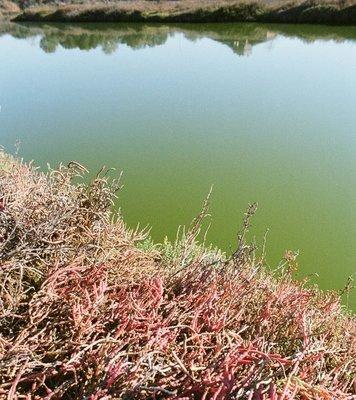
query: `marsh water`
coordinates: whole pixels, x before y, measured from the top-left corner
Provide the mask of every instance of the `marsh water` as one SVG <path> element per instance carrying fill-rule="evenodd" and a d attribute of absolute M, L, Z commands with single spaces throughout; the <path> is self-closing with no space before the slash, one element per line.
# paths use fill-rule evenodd
<path fill-rule="evenodd" d="M 125 219 L 130 226 L 152 226 L 151 234 L 155 241 L 161 241 L 165 235 L 173 239 L 179 225 L 188 224 L 199 211 L 203 200 L 212 185 L 210 229 L 206 240 L 229 252 L 234 248 L 236 235 L 248 202 L 259 202 L 251 233 L 260 244 L 267 229 L 267 261 L 272 268 L 276 266 L 286 250 L 300 251 L 298 277 L 318 273 L 310 279 L 324 288 L 341 289 L 356 267 L 356 28 L 246 24 L 194 25 L 25 25 L 2 23 L 0 41 L 0 144 L 12 152 L 17 139 L 21 141 L 20 154 L 27 160 L 33 159 L 41 166 L 77 160 L 95 172 L 104 164 L 124 171 L 123 188 L 118 201 Z M 355 309 L 356 297 L 354 292 L 347 301 Z"/>

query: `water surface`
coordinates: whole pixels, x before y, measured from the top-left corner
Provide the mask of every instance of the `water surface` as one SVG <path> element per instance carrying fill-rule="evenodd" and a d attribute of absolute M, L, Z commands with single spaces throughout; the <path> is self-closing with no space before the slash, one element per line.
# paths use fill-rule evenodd
<path fill-rule="evenodd" d="M 124 171 L 124 186 L 119 202 L 126 221 L 133 227 L 138 223 L 152 225 L 152 237 L 159 242 L 166 233 L 172 239 L 179 225 L 188 223 L 198 213 L 203 199 L 212 184 L 211 225 L 207 240 L 229 252 L 234 247 L 236 233 L 248 202 L 258 201 L 259 207 L 251 234 L 260 242 L 267 228 L 267 258 L 270 265 L 275 267 L 287 248 L 299 252 L 299 277 L 318 272 L 320 278 L 312 278 L 324 288 L 341 289 L 356 267 L 356 28 L 244 24 L 208 25 L 77 25 L 20 25 L 1 23 L 0 28 L 0 144 L 12 151 L 16 140 L 21 139 L 21 155 L 42 165 L 76 159 L 94 171 L 104 164 Z M 355 292 L 348 301 L 356 307 Z"/>

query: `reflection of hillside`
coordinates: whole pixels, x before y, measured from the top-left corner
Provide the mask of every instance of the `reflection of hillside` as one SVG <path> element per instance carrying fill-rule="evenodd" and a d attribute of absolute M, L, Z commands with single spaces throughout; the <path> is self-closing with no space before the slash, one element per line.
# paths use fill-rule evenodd
<path fill-rule="evenodd" d="M 125 44 L 131 48 L 136 49 L 148 46 L 152 47 L 164 44 L 169 37 L 177 33 L 181 33 L 189 40 L 193 41 L 203 38 L 207 38 L 224 44 L 231 48 L 237 55 L 246 55 L 250 54 L 254 45 L 268 41 L 279 35 L 298 38 L 307 42 L 318 40 L 333 40 L 337 41 L 356 40 L 356 27 L 295 26 L 291 25 L 241 24 L 165 25 L 121 24 L 82 24 L 78 25 L 58 24 L 31 24 L 27 25 L 10 23 L 1 23 L 0 28 L 0 35 L 6 33 L 18 38 L 24 38 L 40 36 L 40 47 L 46 52 L 54 52 L 60 46 L 66 49 L 78 48 L 82 50 L 87 50 L 101 47 L 104 52 L 108 54 L 115 52 L 120 44 Z"/>
<path fill-rule="evenodd" d="M 192 26 L 188 29 L 182 29 L 183 32 L 186 38 L 193 40 L 206 37 L 226 45 L 232 49 L 237 55 L 249 55 L 251 52 L 254 45 L 273 39 L 277 35 L 267 29 L 263 25 L 253 24 L 236 24 L 216 25 L 210 24 L 212 25 L 206 25 L 204 30 L 202 29 L 198 30 Z"/>
<path fill-rule="evenodd" d="M 124 44 L 134 49 L 146 47 L 152 47 L 164 44 L 168 38 L 176 33 L 182 33 L 187 39 L 192 41 L 202 38 L 209 38 L 227 45 L 238 55 L 246 55 L 250 53 L 253 45 L 260 43 L 275 37 L 274 33 L 257 24 L 204 25 L 153 25 L 131 24 L 83 24 L 79 25 L 43 24 L 39 25 L 7 24 L 7 28 L 0 30 L 8 33 L 17 38 L 24 38 L 38 35 L 42 36 L 40 43 L 41 48 L 46 52 L 54 52 L 60 46 L 67 49 L 78 48 L 82 50 L 87 50 L 101 47 L 106 54 L 115 52 L 119 44 Z"/>
<path fill-rule="evenodd" d="M 43 34 L 43 31 L 39 28 L 34 26 L 31 28 L 25 25 L 12 23 L 7 21 L 8 20 L 1 20 L 0 18 L 0 36 L 4 35 L 5 34 L 10 34 L 13 38 L 23 39 L 31 37 L 38 35 Z"/>

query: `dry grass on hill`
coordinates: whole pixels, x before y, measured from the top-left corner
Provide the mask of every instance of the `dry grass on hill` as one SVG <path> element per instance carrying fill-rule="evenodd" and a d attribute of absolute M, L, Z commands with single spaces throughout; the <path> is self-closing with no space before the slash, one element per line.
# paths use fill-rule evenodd
<path fill-rule="evenodd" d="M 98 174 L 89 185 L 82 183 L 73 184 L 73 179 L 86 172 L 77 162 L 44 173 L 0 151 L 0 399 L 14 399 L 217 399 L 281 400 L 294 399 L 355 400 L 356 342 L 356 320 L 342 309 L 338 294 L 322 293 L 316 288 L 292 280 L 292 272 L 296 265 L 294 255 L 288 252 L 277 274 L 265 270 L 263 256 L 257 257 L 254 247 L 245 243 L 245 234 L 255 209 L 252 204 L 247 211 L 235 253 L 230 257 L 197 244 L 201 221 L 205 217 L 207 204 L 188 230 L 173 243 L 153 245 L 145 232 L 133 232 L 127 228 L 119 215 L 113 215 L 110 210 L 119 183 L 108 181 L 105 170 Z"/>
<path fill-rule="evenodd" d="M 20 13 L 20 7 L 15 2 L 4 0 L 0 0 L 0 19 L 2 16 L 5 17 L 9 15 L 15 15 Z"/>

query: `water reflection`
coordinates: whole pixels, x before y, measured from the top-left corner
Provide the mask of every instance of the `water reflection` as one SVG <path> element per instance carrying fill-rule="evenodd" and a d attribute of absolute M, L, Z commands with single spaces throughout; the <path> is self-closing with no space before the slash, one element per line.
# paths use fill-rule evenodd
<path fill-rule="evenodd" d="M 279 35 L 296 38 L 308 42 L 313 42 L 317 40 L 350 41 L 356 41 L 356 27 L 329 27 L 321 26 L 250 24 L 199 24 L 167 25 L 125 24 L 25 24 L 5 23 L 0 23 L 0 35 L 7 34 L 17 38 L 41 37 L 39 44 L 42 50 L 47 53 L 53 53 L 60 47 L 67 49 L 91 50 L 100 47 L 106 55 L 117 52 L 120 44 L 124 44 L 133 49 L 158 46 L 164 44 L 168 38 L 178 33 L 182 34 L 189 40 L 193 41 L 203 38 L 207 38 L 221 43 L 231 48 L 234 53 L 240 56 L 245 56 L 251 54 L 254 45 L 272 40 Z"/>
<path fill-rule="evenodd" d="M 286 249 L 300 250 L 298 277 L 316 273 L 321 276 L 316 281 L 324 288 L 342 288 L 355 269 L 356 215 L 355 211 L 356 127 L 356 27 L 336 27 L 248 24 L 147 25 L 101 24 L 30 24 L 0 24 L 0 106 L 0 144 L 11 150 L 17 139 L 21 140 L 21 154 L 26 160 L 35 159 L 40 166 L 77 160 L 94 172 L 105 164 L 124 171 L 124 186 L 118 202 L 130 227 L 151 225 L 153 241 L 160 242 L 165 235 L 174 240 L 179 224 L 189 224 L 210 186 L 215 185 L 211 206 L 212 224 L 206 240 L 227 251 L 235 247 L 236 228 L 247 203 L 258 201 L 259 210 L 250 233 L 260 244 L 266 229 L 270 228 L 267 240 L 267 261 L 272 267 L 277 264 Z M 356 299 L 354 295 L 349 301 L 356 310 Z M 252 57 L 238 57 L 252 52 Z"/>

